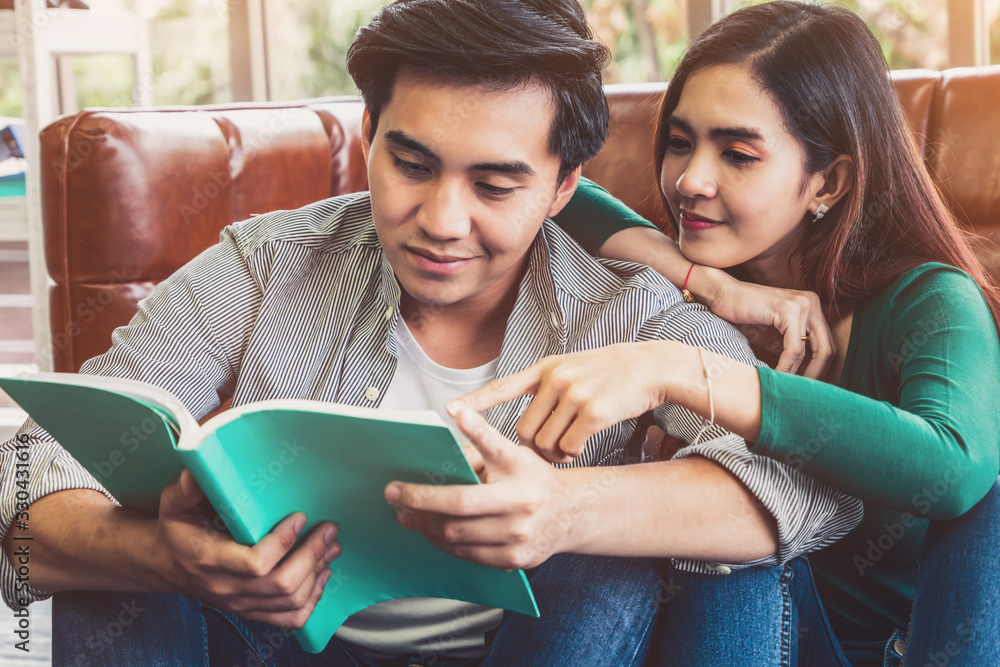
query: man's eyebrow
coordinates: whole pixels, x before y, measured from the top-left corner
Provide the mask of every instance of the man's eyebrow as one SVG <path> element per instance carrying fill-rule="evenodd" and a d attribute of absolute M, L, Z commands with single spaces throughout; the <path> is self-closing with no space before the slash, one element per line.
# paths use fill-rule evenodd
<path fill-rule="evenodd" d="M 523 161 L 517 160 L 493 162 L 474 164 L 469 171 L 494 172 L 509 175 L 516 175 L 533 176 L 535 172 L 530 165 Z"/>
<path fill-rule="evenodd" d="M 712 128 L 709 132 L 709 137 L 714 139 L 719 138 L 733 138 L 749 140 L 766 141 L 763 135 L 757 128 L 735 127 L 726 127 L 722 128 Z M 668 121 L 668 125 L 676 127 L 681 131 L 690 134 L 694 134 L 693 128 L 684 120 L 675 116 L 671 116 Z"/>
<path fill-rule="evenodd" d="M 421 154 L 430 159 L 440 162 L 440 158 L 430 149 L 404 132 L 399 130 L 389 130 L 384 133 L 385 139 L 389 142 L 403 148 L 409 149 Z"/>
<path fill-rule="evenodd" d="M 512 175 L 534 176 L 535 172 L 527 162 L 517 160 L 490 162 L 479 163 L 471 166 L 468 171 L 491 172 Z M 401 130 L 389 130 L 384 133 L 385 139 L 396 146 L 414 151 L 429 159 L 440 162 L 440 158 L 429 148 Z"/>

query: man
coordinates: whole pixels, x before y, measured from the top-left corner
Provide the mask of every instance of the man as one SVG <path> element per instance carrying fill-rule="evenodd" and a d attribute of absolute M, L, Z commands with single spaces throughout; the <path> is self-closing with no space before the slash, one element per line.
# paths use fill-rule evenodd
<path fill-rule="evenodd" d="M 592 40 L 576 0 L 404 0 L 384 9 L 355 39 L 347 63 L 365 99 L 364 136 L 371 192 L 335 198 L 292 211 L 260 216 L 225 230 L 221 241 L 155 289 L 128 327 L 115 331 L 113 349 L 87 363 L 82 371 L 155 381 L 178 395 L 195 414 L 205 414 L 230 394 L 235 405 L 267 398 L 308 398 L 384 408 L 444 410 L 446 402 L 548 355 L 643 339 L 671 338 L 692 341 L 750 363 L 752 357 L 742 337 L 642 266 L 598 263 L 549 222 L 576 190 L 581 164 L 599 151 L 607 129 L 607 109 L 599 79 L 607 52 Z M 538 621 L 510 614 L 496 633 L 500 611 L 450 601 L 415 599 L 384 602 L 350 618 L 317 661 L 343 664 L 479 664 L 495 634 L 489 664 L 630 664 L 641 659 L 661 582 L 647 560 L 558 555 L 565 516 L 546 513 L 554 493 L 577 497 L 582 512 L 619 512 L 643 523 L 644 530 L 612 536 L 614 526 L 593 526 L 579 550 L 610 555 L 675 557 L 677 569 L 723 573 L 744 563 L 771 565 L 834 540 L 857 521 L 858 504 L 775 463 L 751 456 L 742 441 L 717 429 L 685 459 L 658 466 L 626 466 L 578 476 L 583 467 L 621 463 L 632 424 L 619 424 L 595 436 L 570 470 L 556 470 L 527 448 L 507 447 L 527 399 L 492 408 L 486 418 L 502 437 L 463 413 L 460 423 L 480 452 L 487 491 L 504 500 L 503 535 L 517 523 L 524 545 L 466 556 L 499 567 L 539 567 L 532 579 L 544 616 Z M 123 603 L 149 610 L 121 640 L 99 649 L 131 664 L 225 662 L 245 659 L 302 660 L 305 656 L 276 629 L 302 626 L 330 578 L 329 564 L 340 553 L 335 524 L 326 521 L 294 545 L 305 520 L 294 513 L 252 548 L 238 545 L 225 535 L 203 537 L 200 492 L 187 472 L 163 493 L 158 520 L 146 520 L 116 505 L 43 431 L 30 431 L 38 469 L 32 478 L 32 594 L 66 590 L 55 598 L 56 662 L 90 655 L 88 641 Z M 701 420 L 669 404 L 659 409 L 660 422 L 671 432 L 692 438 Z M 14 491 L 5 477 L 3 527 L 12 521 Z M 7 603 L 15 577 L 9 559 L 2 560 Z M 650 551 L 650 532 L 671 536 Z"/>

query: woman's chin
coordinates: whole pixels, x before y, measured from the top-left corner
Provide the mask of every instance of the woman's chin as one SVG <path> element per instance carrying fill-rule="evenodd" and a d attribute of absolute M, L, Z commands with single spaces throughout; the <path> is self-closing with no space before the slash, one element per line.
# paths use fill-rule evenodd
<path fill-rule="evenodd" d="M 679 244 L 679 248 L 686 259 L 697 264 L 709 267 L 726 270 L 737 266 L 743 262 L 745 258 L 731 259 L 725 255 L 721 255 L 717 252 L 713 252 L 711 247 L 704 247 L 703 244 L 695 243 L 684 244 L 683 237 Z"/>

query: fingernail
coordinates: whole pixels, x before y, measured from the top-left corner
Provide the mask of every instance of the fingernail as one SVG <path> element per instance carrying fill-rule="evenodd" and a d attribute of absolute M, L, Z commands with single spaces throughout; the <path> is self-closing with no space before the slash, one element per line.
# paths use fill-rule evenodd
<path fill-rule="evenodd" d="M 394 503 L 398 501 L 401 496 L 401 490 L 399 486 L 395 484 L 390 484 L 385 491 L 385 496 L 386 500 L 390 503 Z"/>
<path fill-rule="evenodd" d="M 334 543 L 337 535 L 337 531 L 334 527 L 329 527 L 324 534 L 324 539 L 325 543 L 329 545 Z"/>
<path fill-rule="evenodd" d="M 305 525 L 306 521 L 305 517 L 300 515 L 301 516 L 297 517 L 293 524 L 293 529 L 296 534 L 301 533 Z"/>
<path fill-rule="evenodd" d="M 341 553 L 342 549 L 341 545 L 338 543 L 334 543 L 326 552 L 324 555 L 324 559 L 326 563 L 330 563 L 332 561 Z"/>
<path fill-rule="evenodd" d="M 458 412 L 463 405 L 463 402 L 459 400 L 454 400 L 446 404 L 446 409 L 449 415 L 456 417 Z"/>
<path fill-rule="evenodd" d="M 320 574 L 321 587 L 326 585 L 330 578 L 331 578 L 332 572 L 330 569 L 325 569 L 323 573 Z"/>

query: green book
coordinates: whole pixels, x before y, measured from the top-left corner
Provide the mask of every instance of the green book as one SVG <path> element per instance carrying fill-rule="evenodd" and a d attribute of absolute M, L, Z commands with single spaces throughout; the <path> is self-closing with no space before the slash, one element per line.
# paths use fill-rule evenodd
<path fill-rule="evenodd" d="M 303 400 L 273 400 L 244 405 L 219 414 L 200 426 L 179 400 L 167 391 L 146 383 L 105 377 L 57 373 L 40 373 L 0 379 L 0 387 L 84 466 L 121 504 L 155 518 L 162 489 L 188 467 L 237 542 L 254 545 L 288 514 L 299 510 L 308 516 L 304 533 L 324 519 L 338 523 L 342 554 L 330 564 L 333 575 L 307 624 L 295 634 L 305 651 L 322 651 L 339 626 L 352 614 L 378 602 L 401 597 L 450 598 L 540 616 L 524 572 L 505 572 L 453 557 L 429 544 L 419 532 L 401 528 L 382 492 L 391 480 L 430 484 L 479 484 L 450 428 L 432 411 L 390 411 Z"/>

